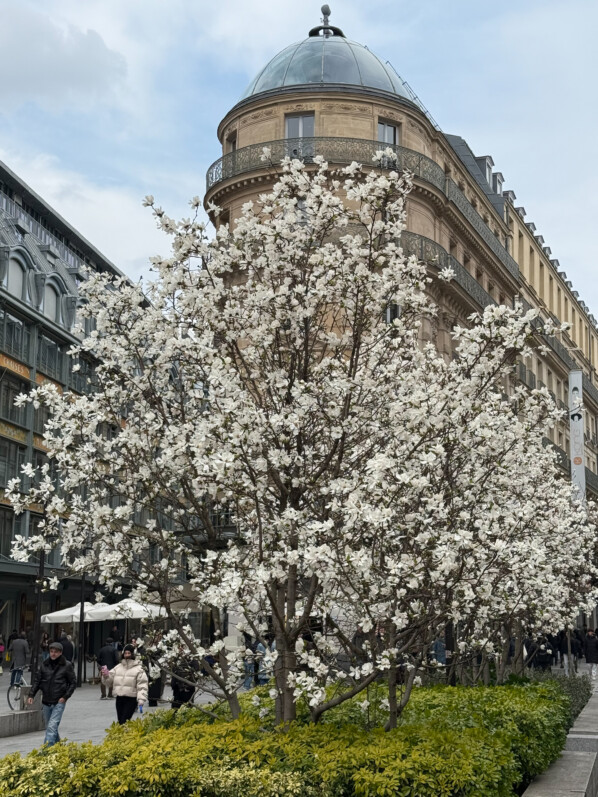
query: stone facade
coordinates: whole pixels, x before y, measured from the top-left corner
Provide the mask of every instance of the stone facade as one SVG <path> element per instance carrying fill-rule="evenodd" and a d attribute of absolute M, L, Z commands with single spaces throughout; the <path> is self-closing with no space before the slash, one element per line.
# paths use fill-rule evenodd
<path fill-rule="evenodd" d="M 457 275 L 449 286 L 434 280 L 429 291 L 440 309 L 436 325 L 426 333 L 448 357 L 452 355 L 451 329 L 455 323 L 466 323 L 469 314 L 492 302 L 512 304 L 518 297 L 541 310 L 542 316 L 572 323 L 571 333 L 549 346 L 548 354 L 537 352 L 531 362 L 521 363 L 513 379 L 523 379 L 530 387 L 545 383 L 566 410 L 568 371 L 579 368 L 583 369 L 586 434 L 586 478 L 589 491 L 598 494 L 598 391 L 596 386 L 597 324 L 532 225 L 524 223 L 524 209 L 514 207 L 515 193 L 502 190 L 503 175 L 493 170 L 493 160 L 490 156 L 476 157 L 461 137 L 443 134 L 416 98 L 370 86 L 320 82 L 290 84 L 286 78 L 279 86 L 245 97 L 228 112 L 217 128 L 223 156 L 208 171 L 206 203 L 213 202 L 222 208 L 221 220 L 233 224 L 245 202 L 256 199 L 275 179 L 277 161 L 286 153 L 306 160 L 320 153 L 333 165 L 367 161 L 374 151 L 387 145 L 379 143 L 380 125 L 390 128 L 400 166 L 414 173 L 414 187 L 408 202 L 404 248 L 428 263 L 432 278 L 440 266 L 451 264 Z M 312 116 L 313 134 L 303 140 L 287 137 L 289 117 Z M 550 441 L 559 448 L 565 469 L 569 454 L 568 422 L 566 418 Z M 259 159 L 264 146 L 272 152 L 269 163 Z M 337 35 L 323 25 L 318 36 Z M 298 46 L 311 46 L 310 38 Z"/>

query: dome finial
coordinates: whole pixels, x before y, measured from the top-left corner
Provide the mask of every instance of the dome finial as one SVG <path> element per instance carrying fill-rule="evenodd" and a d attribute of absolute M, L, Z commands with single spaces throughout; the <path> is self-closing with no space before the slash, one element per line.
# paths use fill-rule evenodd
<path fill-rule="evenodd" d="M 339 36 L 344 38 L 344 34 L 341 29 L 330 25 L 329 20 L 331 13 L 330 7 L 328 4 L 324 4 L 321 8 L 322 18 L 322 24 L 310 30 L 308 35 L 311 37 L 322 35 L 326 38 L 333 36 Z"/>

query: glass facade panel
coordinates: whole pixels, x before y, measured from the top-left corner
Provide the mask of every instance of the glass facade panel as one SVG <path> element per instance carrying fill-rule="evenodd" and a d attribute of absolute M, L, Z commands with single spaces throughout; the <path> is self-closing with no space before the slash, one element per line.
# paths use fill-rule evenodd
<path fill-rule="evenodd" d="M 27 362 L 29 358 L 30 344 L 30 328 L 19 318 L 10 314 L 0 310 L 0 344 L 6 353 L 20 360 Z"/>
<path fill-rule="evenodd" d="M 0 557 L 10 558 L 11 544 L 13 536 L 13 521 L 14 515 L 11 510 L 2 508 L 0 511 Z"/>
<path fill-rule="evenodd" d="M 26 408 L 22 406 L 16 407 L 14 402 L 18 395 L 28 392 L 28 385 L 17 378 L 12 376 L 9 372 L 5 372 L 0 381 L 0 416 L 5 419 L 14 423 L 21 425 L 25 425 Z"/>
<path fill-rule="evenodd" d="M 25 463 L 26 453 L 26 448 L 13 441 L 4 438 L 0 438 L 0 487 L 6 487 L 10 479 L 21 477 L 21 466 Z"/>
<path fill-rule="evenodd" d="M 42 334 L 39 339 L 38 345 L 37 368 L 42 372 L 58 379 L 62 379 L 62 367 L 64 355 L 59 346 L 55 341 Z"/>
<path fill-rule="evenodd" d="M 41 435 L 45 430 L 45 426 L 51 415 L 49 408 L 41 404 L 38 408 L 34 409 L 34 421 L 33 428 L 34 432 Z"/>

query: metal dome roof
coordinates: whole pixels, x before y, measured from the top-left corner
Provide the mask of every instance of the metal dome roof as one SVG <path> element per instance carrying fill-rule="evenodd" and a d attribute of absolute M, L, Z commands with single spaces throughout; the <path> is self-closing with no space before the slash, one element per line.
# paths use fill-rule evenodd
<path fill-rule="evenodd" d="M 312 29 L 306 39 L 287 47 L 279 53 L 261 70 L 243 95 L 242 100 L 279 88 L 309 85 L 340 84 L 374 89 L 392 93 L 406 99 L 411 99 L 398 76 L 391 67 L 386 65 L 365 46 L 346 39 L 340 28 L 330 27 L 324 6 L 324 25 Z"/>

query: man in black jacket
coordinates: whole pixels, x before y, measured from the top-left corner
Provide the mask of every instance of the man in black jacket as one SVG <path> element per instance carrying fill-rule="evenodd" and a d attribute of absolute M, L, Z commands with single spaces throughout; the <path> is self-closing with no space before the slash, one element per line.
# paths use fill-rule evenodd
<path fill-rule="evenodd" d="M 119 659 L 117 651 L 114 647 L 112 637 L 107 637 L 105 644 L 99 651 L 97 657 L 97 663 L 100 670 L 104 666 L 111 670 L 119 663 Z M 106 684 L 100 679 L 101 699 L 112 698 L 112 686 L 109 687 L 108 695 L 106 697 Z"/>
<path fill-rule="evenodd" d="M 74 647 L 71 641 L 67 635 L 64 632 L 60 639 L 60 643 L 62 647 L 62 653 L 65 658 L 68 662 L 73 662 L 74 658 Z"/>
<path fill-rule="evenodd" d="M 72 663 L 67 661 L 63 655 L 62 645 L 58 642 L 52 642 L 49 646 L 49 658 L 41 664 L 35 676 L 28 700 L 30 706 L 38 690 L 42 691 L 42 709 L 46 730 L 44 743 L 50 746 L 60 741 L 58 729 L 66 703 L 75 691 L 76 679 Z"/>

